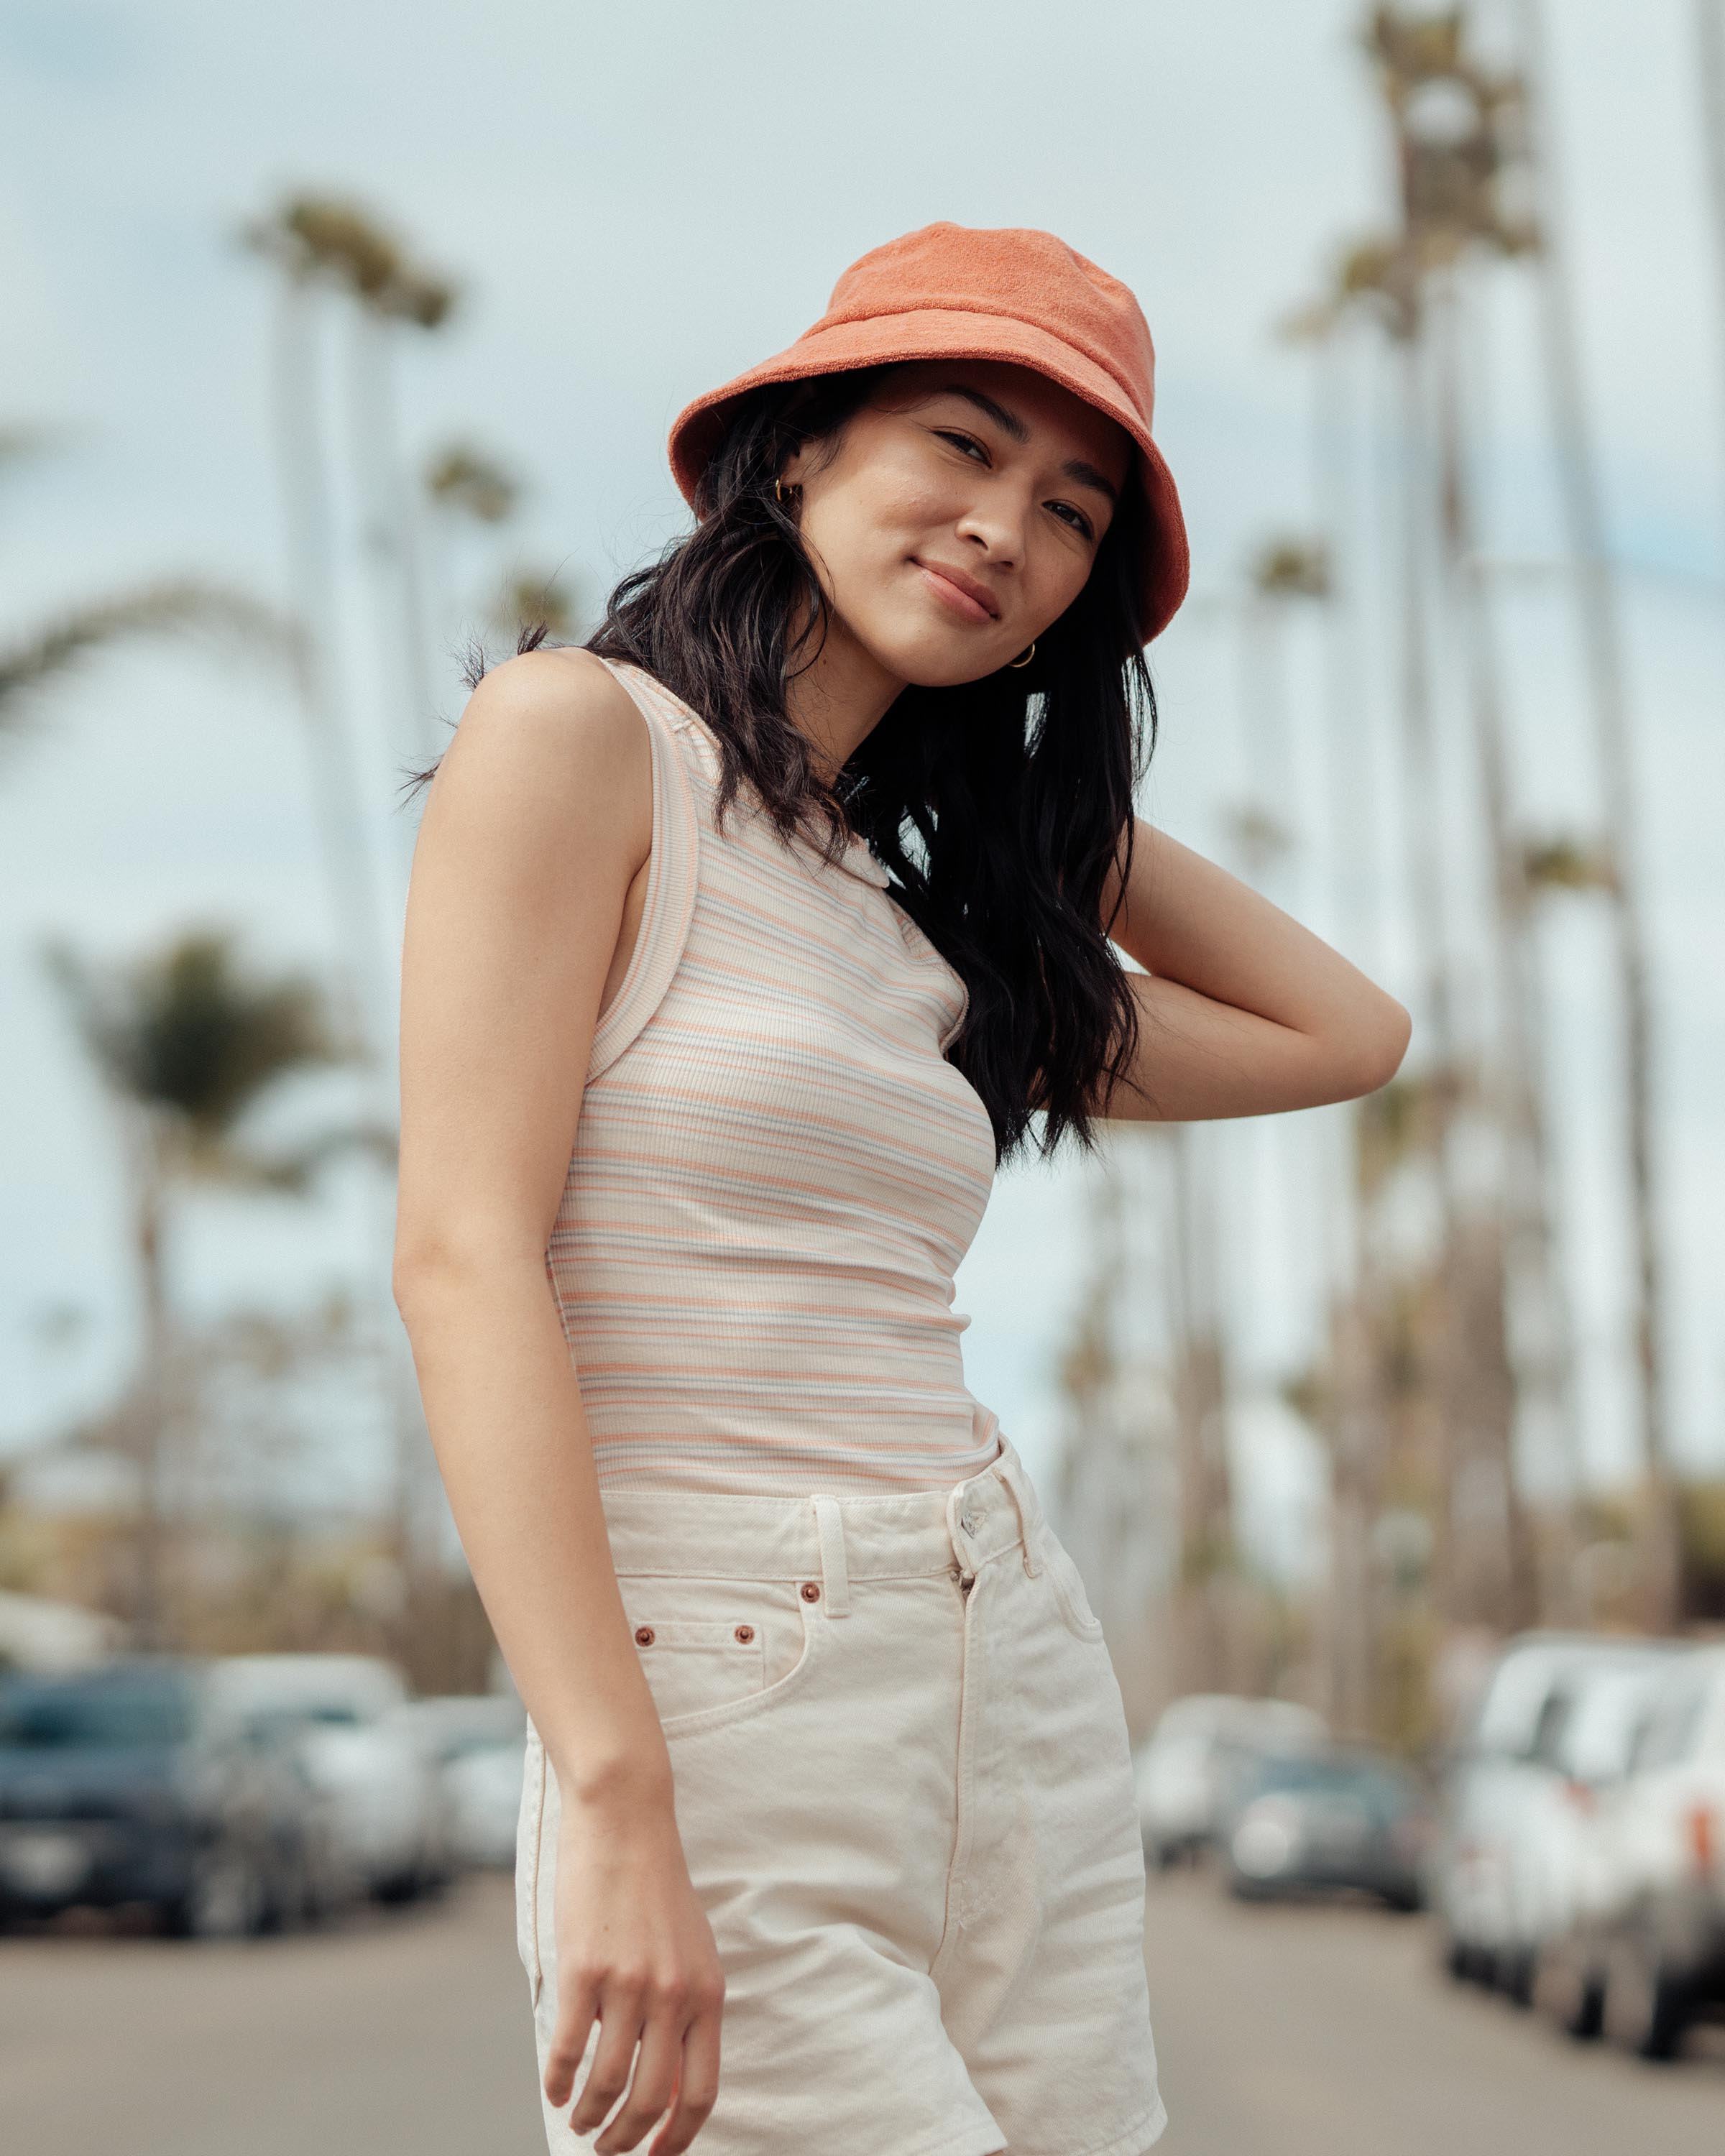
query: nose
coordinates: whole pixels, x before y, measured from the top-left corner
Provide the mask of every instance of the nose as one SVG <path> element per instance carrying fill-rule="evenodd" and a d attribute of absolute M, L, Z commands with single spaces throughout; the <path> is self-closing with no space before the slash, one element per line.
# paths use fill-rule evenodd
<path fill-rule="evenodd" d="M 1024 558 L 1026 509 L 1005 486 L 995 486 L 978 495 L 956 522 L 956 534 L 962 542 L 974 547 L 998 567 L 1018 567 Z"/>

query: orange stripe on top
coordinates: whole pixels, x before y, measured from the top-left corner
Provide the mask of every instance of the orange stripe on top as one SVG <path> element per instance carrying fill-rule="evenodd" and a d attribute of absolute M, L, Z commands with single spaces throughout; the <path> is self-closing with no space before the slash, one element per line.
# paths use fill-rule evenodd
<path fill-rule="evenodd" d="M 596 1030 L 572 1158 L 546 1261 L 583 1398 L 601 1487 L 726 1493 L 943 1490 L 985 1467 L 999 1451 L 999 1424 L 965 1386 L 952 1277 L 982 1219 L 995 1169 L 992 1131 L 983 1104 L 942 1052 L 964 1015 L 963 983 L 887 894 L 888 875 L 860 838 L 834 865 L 803 844 L 785 846 L 745 786 L 719 829 L 713 806 L 721 759 L 711 732 L 691 709 L 639 668 L 605 661 L 644 716 L 653 750 L 653 836 L 643 917 L 625 976 Z"/>

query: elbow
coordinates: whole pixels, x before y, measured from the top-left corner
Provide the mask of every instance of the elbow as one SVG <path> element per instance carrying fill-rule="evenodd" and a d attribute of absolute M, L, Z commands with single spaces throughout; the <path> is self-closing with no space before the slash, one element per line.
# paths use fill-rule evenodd
<path fill-rule="evenodd" d="M 404 1325 L 410 1327 L 441 1269 L 433 1254 L 419 1250 L 410 1250 L 398 1243 L 392 1267 L 391 1283 L 393 1302 Z"/>
<path fill-rule="evenodd" d="M 496 1287 L 516 1293 L 524 1280 L 543 1280 L 543 1247 L 536 1254 L 517 1240 L 470 1239 L 435 1234 L 397 1237 L 391 1274 L 392 1295 L 404 1326 L 410 1333 L 421 1321 L 443 1324 L 451 1307 L 471 1306 Z"/>
<path fill-rule="evenodd" d="M 1358 1098 L 1379 1090 L 1394 1078 L 1404 1060 L 1411 1038 L 1412 1019 L 1409 1011 L 1393 997 L 1380 994 L 1372 1014 L 1358 1029 L 1350 1045 L 1346 1089 L 1338 1098 Z"/>

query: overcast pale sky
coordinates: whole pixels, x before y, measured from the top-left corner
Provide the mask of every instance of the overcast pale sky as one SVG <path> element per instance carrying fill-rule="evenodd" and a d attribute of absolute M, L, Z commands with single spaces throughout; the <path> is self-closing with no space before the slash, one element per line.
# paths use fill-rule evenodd
<path fill-rule="evenodd" d="M 1330 0 L 999 1 L 988 9 L 646 0 L 606 8 L 538 0 L 311 0 L 268 12 L 202 0 L 10 0 L 0 14 L 0 419 L 64 424 L 67 447 L 10 481 L 0 508 L 0 636 L 62 602 L 167 571 L 203 571 L 279 595 L 282 566 L 266 415 L 267 284 L 230 239 L 235 224 L 296 185 L 360 196 L 463 286 L 450 327 L 403 354 L 403 431 L 413 452 L 456 431 L 485 441 L 532 479 L 524 516 L 492 562 L 562 567 L 592 597 L 680 523 L 662 439 L 682 402 L 788 341 L 820 311 L 834 275 L 864 248 L 932 218 L 1050 228 L 1133 285 L 1158 342 L 1158 430 L 1183 490 L 1199 598 L 1153 650 L 1163 721 L 1148 809 L 1200 847 L 1220 843 L 1219 806 L 1240 788 L 1239 670 L 1216 606 L 1260 538 L 1310 518 L 1310 377 L 1270 330 L 1314 284 L 1333 246 L 1384 214 L 1385 145 L 1351 29 L 1363 10 Z M 1725 603 L 1719 599 L 1725 389 L 1686 0 L 1564 0 L 1556 23 L 1556 108 L 1589 374 L 1618 548 L 1640 566 L 1625 587 L 1656 967 L 1676 1436 L 1686 1459 L 1725 1467 L 1721 963 Z M 270 685 L 180 649 L 113 655 L 59 691 L 0 767 L 0 1445 L 28 1442 L 112 1391 L 132 1345 L 111 1134 L 33 954 L 50 928 L 117 954 L 198 917 L 233 921 L 263 959 L 315 958 L 322 946 L 311 829 L 291 712 Z M 1605 944 L 1574 922 L 1553 936 L 1560 1124 L 1588 1380 L 1589 1459 L 1606 1476 L 1630 1458 Z M 1027 1168 L 1004 1177 L 960 1286 L 971 1381 L 1037 1467 L 1059 1426 L 1050 1365 L 1085 1274 L 1083 1174 Z M 1298 1359 L 1311 1306 L 1312 1225 L 1264 1190 L 1297 1190 L 1304 1134 L 1230 1134 L 1233 1277 L 1254 1379 Z M 352 1191 L 308 1210 L 203 1205 L 187 1223 L 177 1265 L 189 1304 L 304 1297 L 352 1265 L 357 1244 Z M 1488 305 L 1494 545 L 1525 556 L 1555 544 L 1524 299 L 1507 284 Z M 1517 619 L 1516 722 L 1534 820 L 1569 820 L 1587 801 L 1584 711 L 1560 611 L 1530 601 Z M 1312 1492 L 1310 1449 L 1262 1402 L 1242 1415 L 1240 1440 L 1260 1538 L 1274 1545 Z M 1404 934 L 1371 937 L 1307 882 L 1311 917 L 1411 999 Z M 375 757 L 380 843 L 401 865 L 411 833 L 387 798 L 400 731 Z M 52 1347 L 40 1320 L 62 1305 L 91 1315 L 80 1340 Z M 1365 516 L 1354 536 L 1363 584 L 1380 569 L 1381 531 Z M 357 716 L 382 743 L 382 688 L 362 675 Z M 437 685 L 448 716 L 462 697 L 452 663 Z M 1369 624 L 1361 664 L 1389 679 Z"/>

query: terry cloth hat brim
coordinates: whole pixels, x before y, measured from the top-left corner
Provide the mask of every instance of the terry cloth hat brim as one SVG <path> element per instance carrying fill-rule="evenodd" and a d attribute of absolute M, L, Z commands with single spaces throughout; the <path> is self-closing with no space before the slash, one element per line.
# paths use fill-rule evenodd
<path fill-rule="evenodd" d="M 1024 365 L 1046 376 L 1117 421 L 1135 441 L 1149 526 L 1146 583 L 1139 614 L 1142 639 L 1147 644 L 1167 625 L 1185 595 L 1189 580 L 1189 552 L 1183 516 L 1172 475 L 1132 396 L 1107 369 L 1076 346 L 1038 324 L 1007 314 L 918 306 L 901 312 L 817 324 L 788 349 L 690 403 L 673 423 L 669 447 L 674 476 L 685 500 L 693 502 L 701 473 L 722 435 L 737 399 L 760 387 L 878 364 L 937 358 L 987 358 Z"/>

